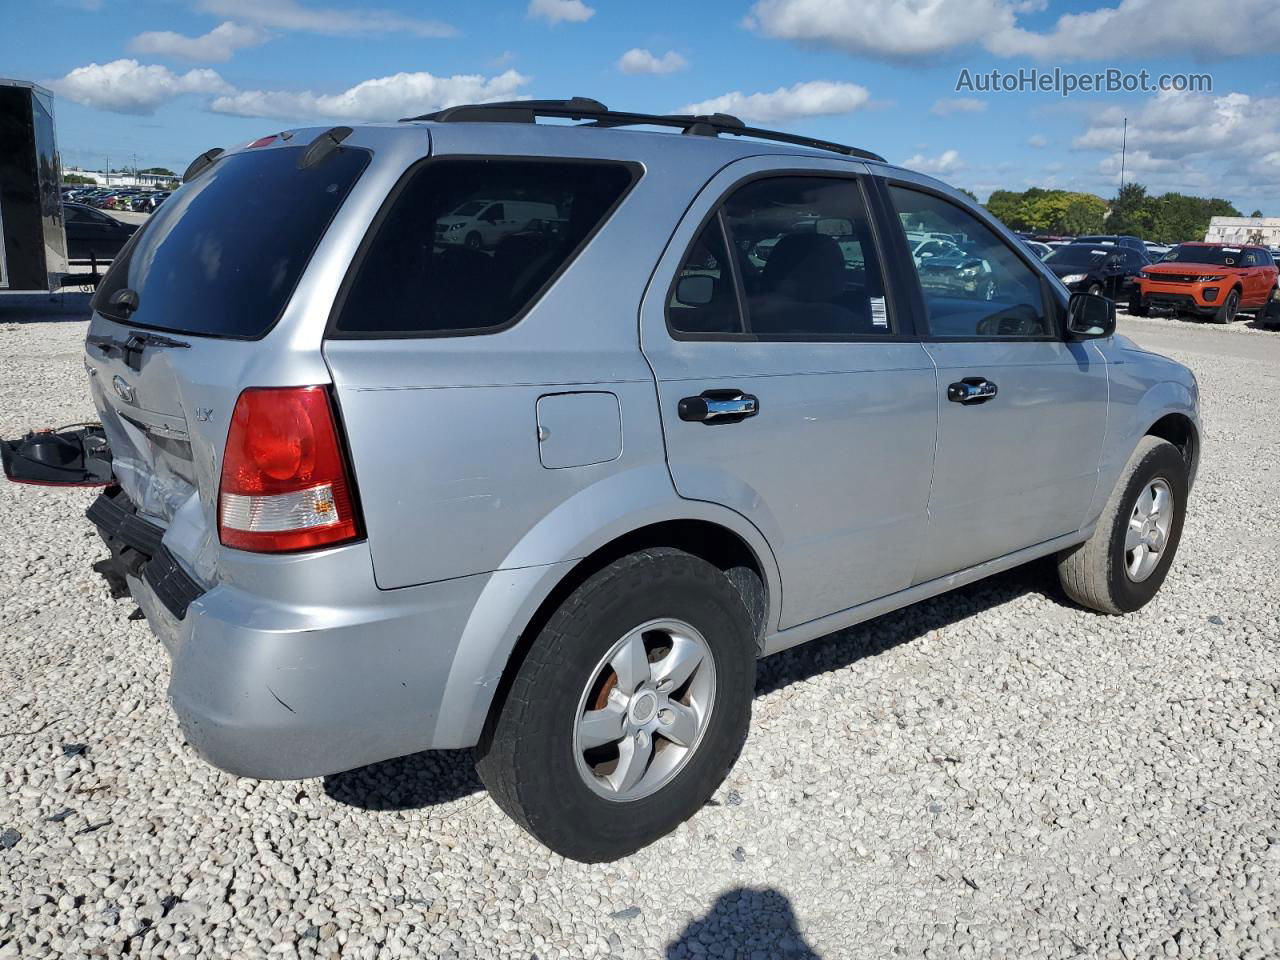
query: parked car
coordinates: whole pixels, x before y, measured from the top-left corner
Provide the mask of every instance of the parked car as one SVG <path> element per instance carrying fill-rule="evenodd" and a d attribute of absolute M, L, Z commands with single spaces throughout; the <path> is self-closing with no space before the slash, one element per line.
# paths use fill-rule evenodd
<path fill-rule="evenodd" d="M 1169 253 L 1173 249 L 1172 245 L 1155 243 L 1148 241 L 1144 243 L 1146 255 L 1154 262 L 1157 261 Z"/>
<path fill-rule="evenodd" d="M 88 205 L 76 203 L 64 203 L 63 208 L 69 258 L 73 260 L 85 260 L 96 259 L 101 261 L 112 260 L 137 229 L 137 225 L 124 223 Z"/>
<path fill-rule="evenodd" d="M 578 98 L 454 108 L 396 124 L 306 129 L 193 162 L 181 203 L 163 205 L 112 268 L 94 298 L 84 357 L 101 426 L 3 443 L 5 471 L 18 480 L 107 484 L 88 512 L 112 552 L 101 568 L 130 590 L 173 661 L 168 695 L 191 747 L 222 769 L 257 778 L 314 777 L 425 749 L 475 747 L 478 771 L 494 800 L 548 847 L 580 861 L 615 859 L 655 840 L 701 809 L 731 768 L 748 730 L 757 659 L 1040 557 L 1055 557 L 1068 596 L 1111 615 L 1137 611 L 1157 593 L 1177 550 L 1199 453 L 1198 389 L 1190 370 L 1116 335 L 1113 302 L 1069 291 L 996 220 L 960 192 L 857 148 L 749 128 L 732 118 L 649 116 L 644 124 L 704 133 L 682 137 L 626 129 L 636 118 Z M 510 197 L 558 211 L 561 230 L 498 238 L 491 253 L 436 239 L 470 206 Z M 902 225 L 923 221 L 966 242 L 950 270 L 983 261 L 994 289 L 924 284 Z M 779 237 L 759 265 L 742 253 L 766 237 Z M 543 117 L 595 119 L 594 125 L 536 124 Z M 246 230 L 243 197 L 254 197 L 253 230 Z"/>
<path fill-rule="evenodd" d="M 1093 235 L 1079 237 L 1073 242 L 1085 244 L 1092 244 L 1096 246 L 1108 246 L 1113 245 L 1126 247 L 1137 251 L 1145 256 L 1147 251 L 1145 243 L 1138 237 L 1130 235 Z"/>
<path fill-rule="evenodd" d="M 1278 268 L 1269 251 L 1263 246 L 1196 242 L 1182 243 L 1159 263 L 1145 268 L 1132 295 L 1129 311 L 1138 316 L 1146 316 L 1152 309 L 1209 318 L 1219 323 L 1231 323 L 1241 311 L 1260 314 L 1265 310 L 1277 286 Z"/>
<path fill-rule="evenodd" d="M 1151 263 L 1145 254 L 1127 246 L 1097 246 L 1091 243 L 1078 242 L 1057 248 L 1044 260 L 1045 264 L 1072 291 L 1082 291 L 1116 300 L 1126 299 L 1140 271 Z"/>
<path fill-rule="evenodd" d="M 170 196 L 170 191 L 157 191 L 148 195 L 140 208 L 142 212 L 152 213 Z"/>
<path fill-rule="evenodd" d="M 436 222 L 436 240 L 441 243 L 462 244 L 475 249 L 495 248 L 504 237 L 526 230 L 534 220 L 553 221 L 560 219 L 557 207 L 554 202 L 518 200 L 470 200 Z"/>
<path fill-rule="evenodd" d="M 1023 240 L 1026 245 L 1039 259 L 1044 260 L 1053 252 L 1055 248 L 1046 243 L 1033 240 Z"/>

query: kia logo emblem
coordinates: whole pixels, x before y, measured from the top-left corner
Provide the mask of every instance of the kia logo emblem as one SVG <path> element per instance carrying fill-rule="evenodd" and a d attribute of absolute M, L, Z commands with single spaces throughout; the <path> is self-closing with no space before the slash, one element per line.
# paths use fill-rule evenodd
<path fill-rule="evenodd" d="M 119 375 L 113 377 L 112 384 L 115 391 L 120 398 L 126 402 L 131 404 L 135 402 L 135 391 L 132 385 Z"/>

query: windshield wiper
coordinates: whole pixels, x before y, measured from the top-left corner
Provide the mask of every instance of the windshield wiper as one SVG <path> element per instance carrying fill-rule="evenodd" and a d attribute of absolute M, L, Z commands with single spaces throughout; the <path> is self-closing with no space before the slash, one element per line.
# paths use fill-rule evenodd
<path fill-rule="evenodd" d="M 148 347 L 189 348 L 191 344 L 162 335 L 134 331 L 123 342 L 108 336 L 90 336 L 85 339 L 87 344 L 100 350 L 104 356 L 119 355 L 130 369 L 140 372 L 142 352 Z"/>

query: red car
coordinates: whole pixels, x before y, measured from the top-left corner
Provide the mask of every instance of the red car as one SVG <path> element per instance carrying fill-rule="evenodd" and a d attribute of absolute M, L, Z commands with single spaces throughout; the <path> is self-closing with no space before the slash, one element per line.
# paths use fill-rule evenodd
<path fill-rule="evenodd" d="M 1218 323 L 1231 323 L 1240 311 L 1253 312 L 1262 317 L 1277 286 L 1280 272 L 1268 249 L 1259 245 L 1191 242 L 1181 244 L 1157 263 L 1143 268 L 1131 296 L 1130 314 L 1145 316 L 1153 309 L 1211 317 Z"/>

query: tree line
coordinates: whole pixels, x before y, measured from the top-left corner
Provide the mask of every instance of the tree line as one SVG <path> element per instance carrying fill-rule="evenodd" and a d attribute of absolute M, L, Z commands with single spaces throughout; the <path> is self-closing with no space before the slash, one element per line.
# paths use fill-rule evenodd
<path fill-rule="evenodd" d="M 1122 187 L 1115 198 L 1108 201 L 1094 194 L 1037 188 L 1021 192 L 998 190 L 991 194 L 986 204 L 987 209 L 1011 229 L 1038 233 L 1076 236 L 1094 233 L 1135 235 L 1152 242 L 1169 243 L 1203 239 L 1213 216 L 1241 217 L 1241 212 L 1226 199 L 1197 197 L 1172 192 L 1153 197 L 1142 184 L 1130 183 Z M 1250 216 L 1262 216 L 1261 211 L 1254 211 Z"/>

